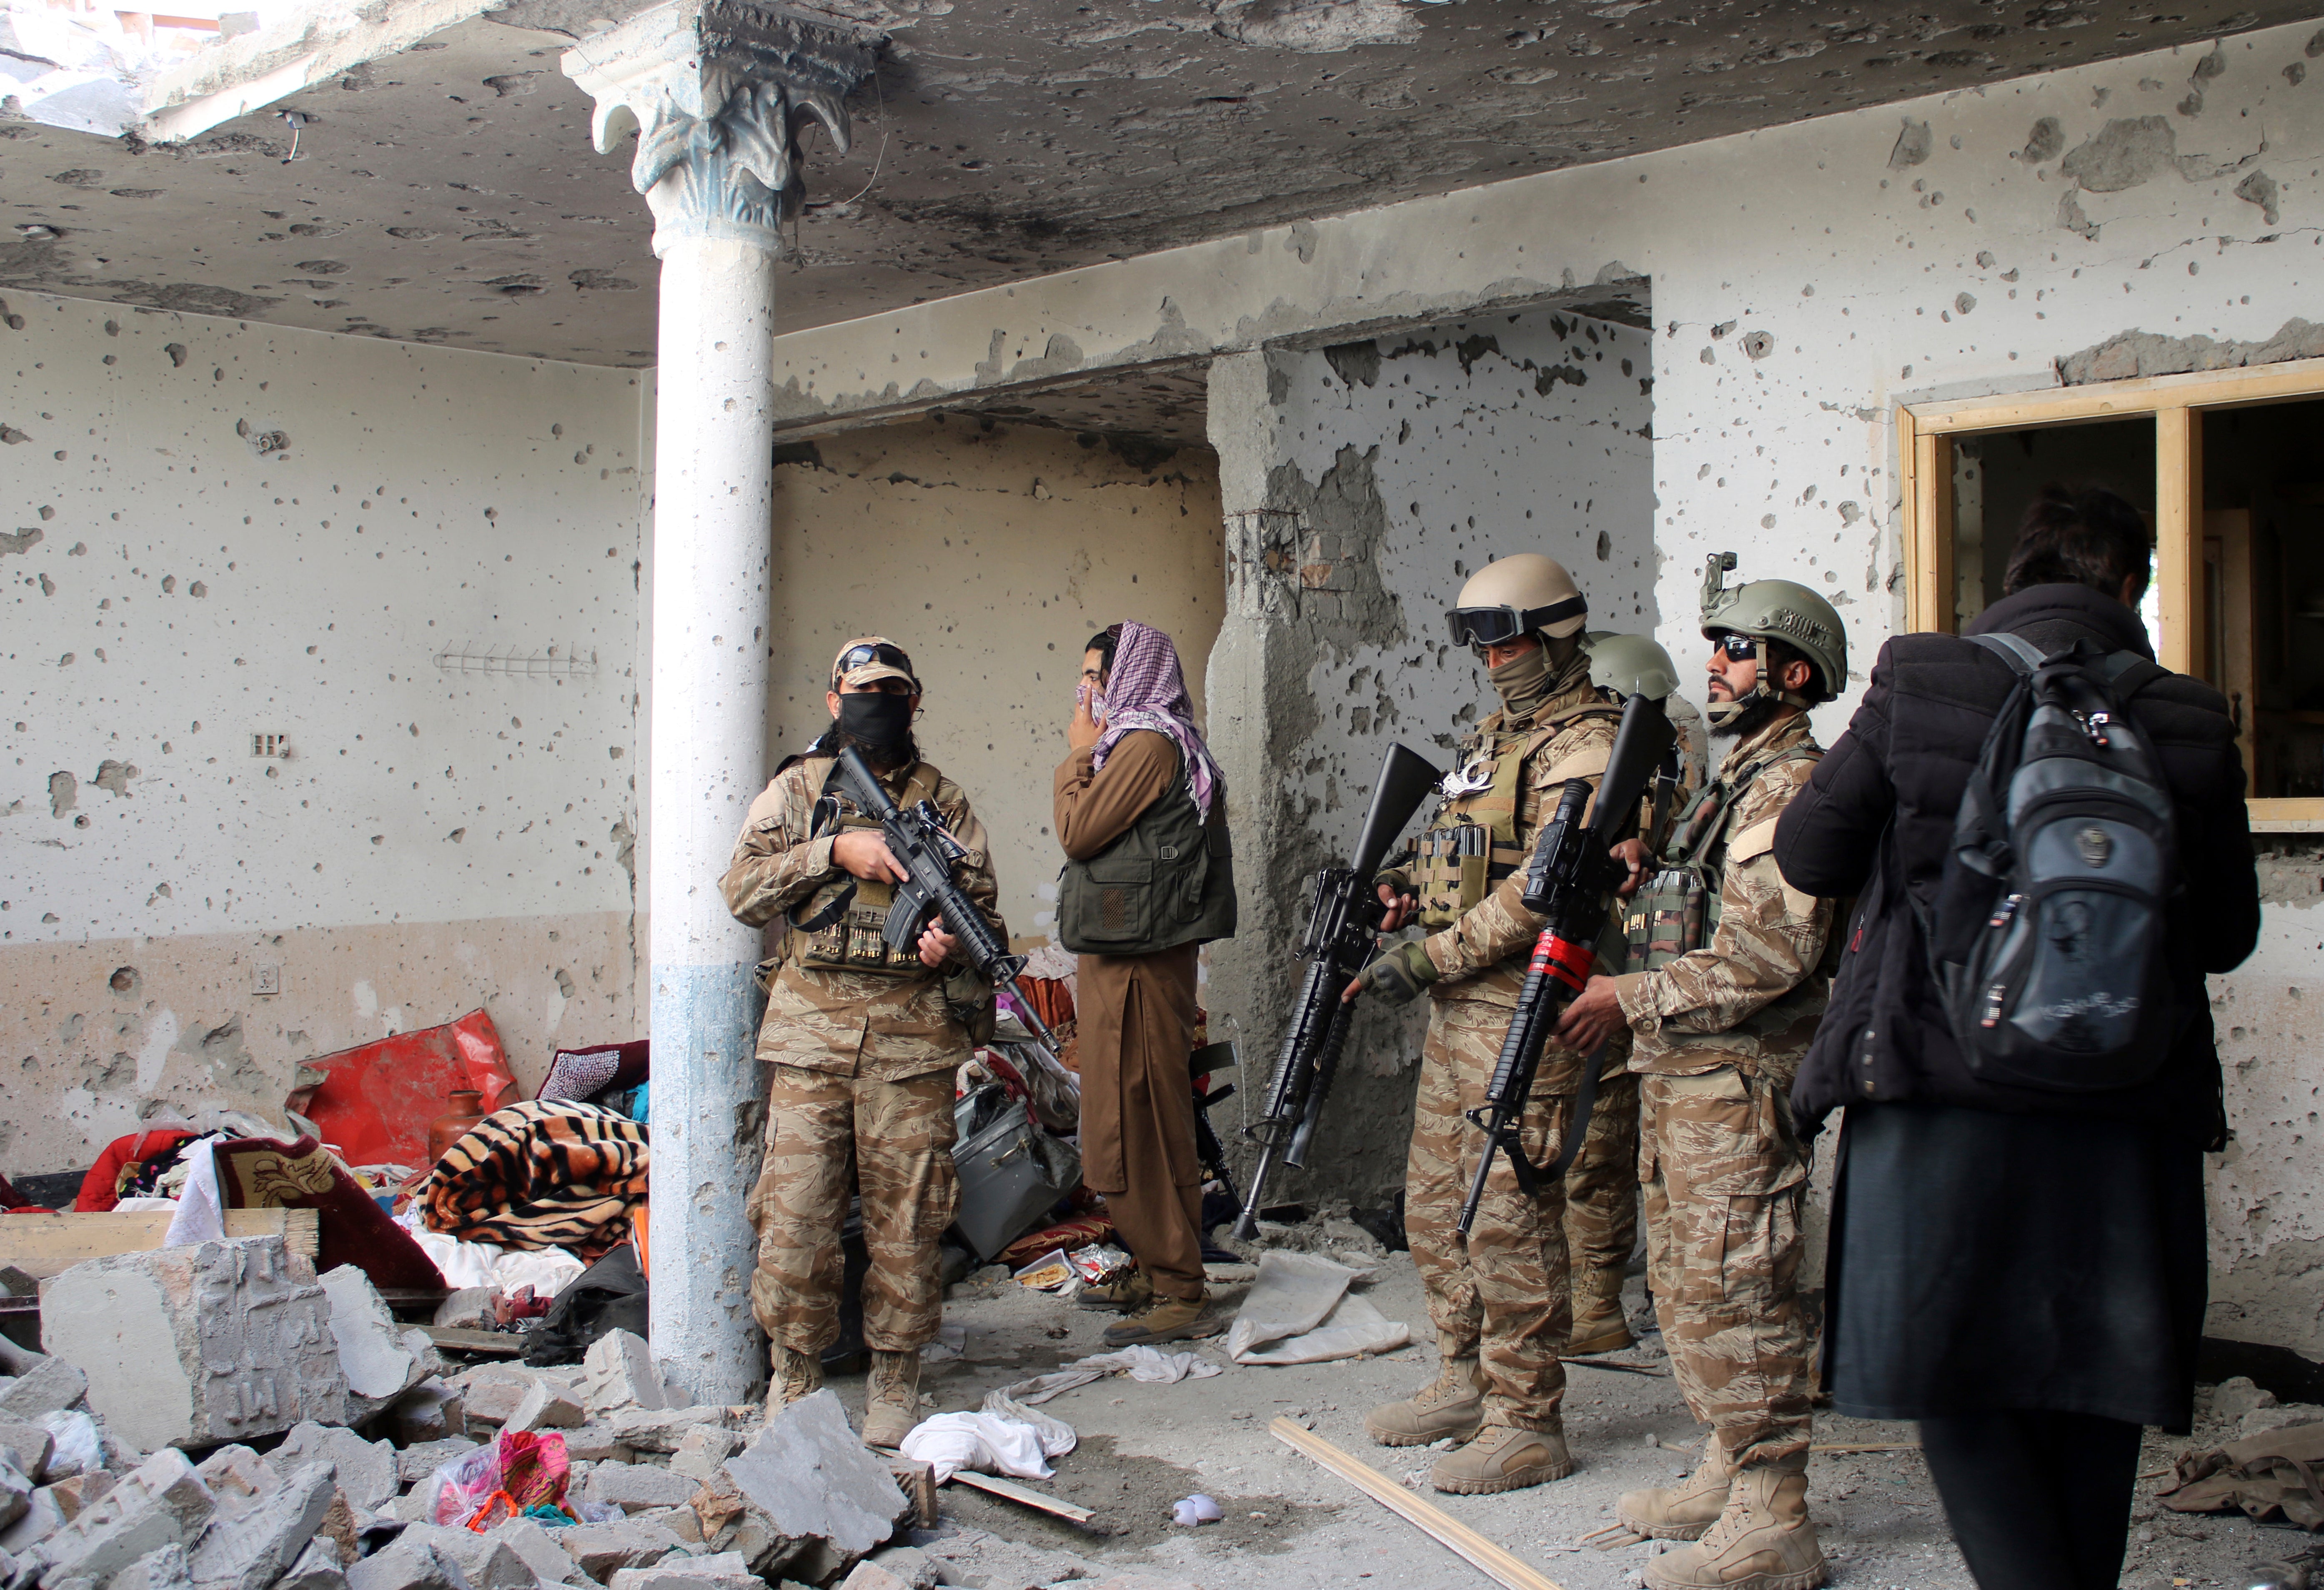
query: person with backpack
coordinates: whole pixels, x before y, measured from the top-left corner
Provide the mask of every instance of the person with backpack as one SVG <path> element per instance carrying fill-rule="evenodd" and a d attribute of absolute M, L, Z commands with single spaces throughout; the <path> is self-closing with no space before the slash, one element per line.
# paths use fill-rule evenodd
<path fill-rule="evenodd" d="M 1648 1233 L 1648 1280 L 1673 1370 L 1691 1412 L 1712 1429 L 1702 1464 L 1682 1484 L 1624 1493 L 1616 1517 L 1635 1536 L 1692 1542 L 1649 1558 L 1644 1572 L 1651 1590 L 1810 1590 L 1829 1574 L 1806 1504 L 1812 1329 L 1797 1293 L 1810 1158 L 1791 1121 L 1789 1089 L 1825 1007 L 1835 905 L 1788 886 L 1769 854 L 1776 820 L 1803 788 L 1822 753 L 1809 727 L 1808 709 L 1833 698 L 1847 677 L 1846 630 L 1829 601 L 1785 579 L 1723 584 L 1738 558 L 1730 552 L 1709 558 L 1702 592 L 1701 629 L 1710 645 L 1707 720 L 1725 755 L 1716 779 L 1679 813 L 1655 869 L 1627 909 L 1629 954 L 1622 975 L 1593 977 L 1563 1014 L 1555 1038 L 1584 1052 L 1627 1032 L 1642 1101 L 1637 1171 Z"/>
<path fill-rule="evenodd" d="M 2188 1429 L 2208 1280 L 2202 1153 L 2225 1141 L 2221 1080 L 2204 979 L 2236 968 L 2255 945 L 2260 912 L 2235 725 L 2217 690 L 2160 667 L 2135 608 L 2149 582 L 2152 540 L 2135 509 L 2112 492 L 2049 486 L 2029 505 L 2009 556 L 2003 596 L 1964 633 L 1898 635 L 1883 648 L 1850 725 L 1776 825 L 1774 856 L 1792 887 L 1827 896 L 1858 896 L 1825 1019 L 1793 1092 L 1803 1130 L 1844 1107 L 1828 1262 L 1822 1385 L 1843 1415 L 1920 1421 L 1923 1451 L 1963 1555 L 1982 1590 L 2092 1590 L 2118 1582 L 2143 1425 Z"/>

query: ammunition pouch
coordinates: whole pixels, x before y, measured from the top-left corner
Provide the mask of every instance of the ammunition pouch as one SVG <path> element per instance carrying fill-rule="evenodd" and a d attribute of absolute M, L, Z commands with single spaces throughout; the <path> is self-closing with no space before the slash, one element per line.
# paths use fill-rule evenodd
<path fill-rule="evenodd" d="M 864 880 L 842 872 L 819 887 L 788 916 L 796 956 L 801 967 L 820 971 L 840 971 L 915 978 L 927 974 L 915 951 L 896 951 L 882 936 L 896 895 L 893 882 Z M 824 795 L 816 803 L 811 838 L 857 831 L 881 832 L 881 825 L 830 788 L 835 775 L 826 772 Z M 933 796 L 934 786 L 923 770 L 916 770 L 899 804 Z"/>

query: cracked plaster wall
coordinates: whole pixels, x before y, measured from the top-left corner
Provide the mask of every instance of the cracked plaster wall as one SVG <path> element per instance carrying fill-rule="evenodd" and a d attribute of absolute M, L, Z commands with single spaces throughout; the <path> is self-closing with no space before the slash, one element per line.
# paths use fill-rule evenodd
<path fill-rule="evenodd" d="M 1733 546 L 1749 574 L 1796 577 L 1829 593 L 1852 628 L 1849 694 L 1816 716 L 1827 742 L 1840 731 L 1871 657 L 1903 611 L 1891 415 L 1895 402 L 2324 354 L 2311 300 L 2324 253 L 2324 34 L 2310 22 L 1321 220 L 1086 269 L 779 340 L 778 378 L 795 418 L 823 418 L 1006 384 L 1017 364 L 1067 342 L 1081 371 L 1207 349 L 1225 372 L 1276 338 L 1315 343 L 1647 277 L 1653 301 L 1655 594 L 1665 645 L 1687 648 L 1702 556 Z M 2251 1144 L 2213 1190 L 2222 1307 L 2214 1329 L 2317 1350 L 2324 1282 L 2302 1279 L 2324 1255 L 2307 1164 Z M 2263 951 L 2217 991 L 2264 1014 L 2230 1043 L 2230 1114 L 2258 1137 L 2304 1132 L 2305 1104 L 2324 1084 L 2324 1061 L 2280 1020 L 2320 952 L 2301 909 L 2271 905 Z M 1293 686 L 1255 631 L 1221 652 L 1252 691 Z M 1291 449 L 1288 438 L 1222 437 L 1220 448 L 1250 447 L 1260 477 Z M 1213 406 L 1250 380 L 1213 373 Z M 1278 990 L 1264 980 L 1243 990 L 1264 1004 Z"/>
<path fill-rule="evenodd" d="M 637 1029 L 626 837 L 637 828 L 632 696 L 637 622 L 639 389 L 636 375 L 15 294 L 0 321 L 0 400 L 10 539 L 0 541 L 0 654 L 11 683 L 0 721 L 0 1163 L 14 1172 L 68 1170 L 145 1115 L 221 1104 L 278 1110 L 298 1060 L 487 1007 L 522 1081 L 538 1082 L 554 1043 L 630 1037 Z M 254 734 L 283 735 L 277 757 L 254 755 Z M 260 968 L 273 968 L 280 993 L 254 991 Z"/>
<path fill-rule="evenodd" d="M 1004 914 L 1019 941 L 1047 939 L 1054 925 L 1059 853 L 1052 831 L 1052 771 L 1063 757 L 1084 640 L 1110 622 L 1132 619 L 1168 631 L 1178 645 L 1196 703 L 1224 604 L 1217 459 L 1205 448 L 1179 448 L 951 416 L 823 437 L 777 469 L 770 742 L 779 757 L 800 749 L 829 723 L 824 687 L 836 648 L 857 634 L 883 633 L 908 650 L 927 688 L 915 732 L 925 755 L 965 788 L 991 839 Z"/>
<path fill-rule="evenodd" d="M 1240 1104 L 1246 1124 L 1259 1108 L 1298 970 L 1294 955 L 1316 869 L 1342 859 L 1357 834 L 1380 758 L 1395 740 L 1446 766 L 1462 732 L 1491 704 L 1489 687 L 1467 651 L 1451 646 L 1441 619 L 1469 574 L 1496 556 L 1534 549 L 1564 561 L 1591 600 L 1593 628 L 1653 628 L 1650 334 L 1608 321 L 1536 311 L 1499 316 L 1310 351 L 1279 351 L 1224 362 L 1212 381 L 1212 434 L 1265 440 L 1222 450 L 1231 543 L 1231 619 L 1213 669 L 1213 737 L 1231 775 L 1245 829 L 1262 810 L 1267 841 L 1240 845 L 1245 920 L 1236 941 L 1212 949 L 1222 1004 L 1238 1016 L 1250 1062 Z M 1351 1036 L 1328 1116 L 1329 1151 L 1280 1183 L 1378 1204 L 1399 1187 L 1425 1013 L 1367 1007 Z"/>

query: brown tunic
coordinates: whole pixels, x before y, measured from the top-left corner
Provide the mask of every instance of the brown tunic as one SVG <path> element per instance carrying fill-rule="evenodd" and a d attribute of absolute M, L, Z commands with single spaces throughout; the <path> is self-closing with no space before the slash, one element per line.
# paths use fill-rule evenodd
<path fill-rule="evenodd" d="M 1192 1299 L 1204 1294 L 1200 1231 L 1201 1172 L 1194 1144 L 1192 1090 L 1187 1063 L 1194 1035 L 1197 945 L 1189 943 L 1145 956 L 1080 955 L 1075 1001 L 1079 1024 L 1084 1181 L 1104 1197 L 1118 1233 L 1159 1295 Z M 1068 857 L 1090 859 L 1119 838 L 1179 777 L 1181 753 L 1167 735 L 1135 730 L 1114 746 L 1102 770 L 1093 773 L 1090 749 L 1073 751 L 1055 775 L 1055 829 Z"/>

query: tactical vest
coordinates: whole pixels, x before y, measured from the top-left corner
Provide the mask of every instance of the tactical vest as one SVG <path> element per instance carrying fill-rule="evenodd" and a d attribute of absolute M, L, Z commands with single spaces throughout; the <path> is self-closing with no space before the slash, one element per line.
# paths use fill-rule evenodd
<path fill-rule="evenodd" d="M 1068 951 L 1112 955 L 1148 954 L 1180 945 L 1231 938 L 1235 932 L 1237 914 L 1230 838 L 1222 810 L 1206 823 L 1194 799 L 1182 751 L 1179 772 L 1170 786 L 1100 854 L 1085 861 L 1067 860 L 1061 871 L 1056 939 Z"/>
<path fill-rule="evenodd" d="M 1719 924 L 1727 845 L 1727 816 L 1735 801 L 1767 769 L 1798 760 L 1817 760 L 1823 754 L 1819 748 L 1803 745 L 1745 766 L 1731 778 L 1723 777 L 1712 784 L 1674 834 L 1662 858 L 1663 866 L 1634 895 L 1626 911 L 1627 972 L 1653 970 L 1710 943 Z"/>
<path fill-rule="evenodd" d="M 1525 767 L 1533 757 L 1568 725 L 1585 716 L 1619 717 L 1618 710 L 1601 703 L 1583 704 L 1554 721 L 1520 730 L 1482 731 L 1464 749 L 1463 759 L 1441 786 L 1444 797 L 1417 842 L 1409 877 L 1419 905 L 1418 925 L 1432 932 L 1448 927 L 1530 861 L 1517 833 Z"/>
<path fill-rule="evenodd" d="M 865 880 L 843 873 L 819 887 L 788 916 L 798 962 L 807 969 L 901 977 L 929 975 L 915 951 L 896 951 L 881 935 L 896 895 L 893 882 Z M 816 758 L 807 762 L 807 781 L 816 786 L 815 766 L 825 767 L 809 830 L 810 841 L 848 831 L 880 830 L 878 820 L 862 813 L 839 786 L 836 758 Z M 937 785 L 936 772 L 923 762 L 917 764 L 897 804 L 907 808 L 923 799 L 934 800 Z"/>

